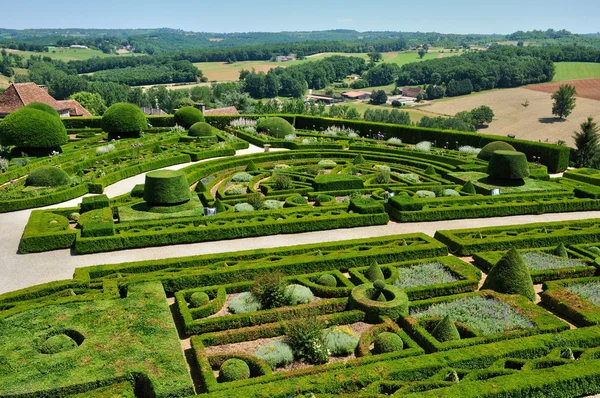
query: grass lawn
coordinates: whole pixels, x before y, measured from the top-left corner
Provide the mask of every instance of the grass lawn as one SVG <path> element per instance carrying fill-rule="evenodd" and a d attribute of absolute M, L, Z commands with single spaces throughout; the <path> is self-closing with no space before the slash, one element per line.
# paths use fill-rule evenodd
<path fill-rule="evenodd" d="M 0 88 L 6 88 L 9 86 L 10 82 L 10 78 L 7 77 L 1 74 L 0 75 Z"/>
<path fill-rule="evenodd" d="M 455 52 L 451 53 L 446 48 L 446 50 L 438 48 L 431 48 L 427 54 L 421 59 L 416 51 L 410 52 L 406 52 L 398 53 L 394 58 L 389 60 L 385 60 L 386 62 L 393 63 L 397 64 L 398 66 L 402 66 L 406 64 L 417 62 L 421 62 L 425 60 L 429 60 L 433 59 L 459 55 L 463 53 Z M 440 51 L 444 51 L 443 53 Z"/>
<path fill-rule="evenodd" d="M 98 50 L 86 49 L 55 48 L 48 51 L 40 53 L 36 52 L 24 51 L 8 49 L 6 51 L 10 53 L 15 53 L 27 57 L 32 55 L 49 57 L 56 60 L 66 61 L 75 60 L 84 60 L 89 59 L 95 56 L 103 58 L 113 56 L 113 54 L 105 54 Z"/>
<path fill-rule="evenodd" d="M 568 80 L 595 78 L 600 78 L 600 63 L 580 62 L 558 62 L 554 64 L 555 66 L 556 72 L 552 82 L 558 82 Z"/>

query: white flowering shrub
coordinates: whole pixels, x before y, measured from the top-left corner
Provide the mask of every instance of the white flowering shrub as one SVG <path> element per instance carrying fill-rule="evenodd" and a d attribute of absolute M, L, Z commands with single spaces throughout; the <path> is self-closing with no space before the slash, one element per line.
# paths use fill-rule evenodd
<path fill-rule="evenodd" d="M 249 182 L 252 180 L 253 176 L 250 174 L 246 172 L 238 172 L 232 177 L 231 181 L 238 182 Z"/>
<path fill-rule="evenodd" d="M 403 174 L 399 174 L 399 177 L 409 182 L 414 183 L 419 183 L 420 181 L 419 176 L 415 174 L 411 173 L 407 173 Z"/>
<path fill-rule="evenodd" d="M 393 144 L 402 144 L 402 140 L 398 138 L 394 137 L 387 139 L 387 141 L 388 143 Z"/>
<path fill-rule="evenodd" d="M 111 144 L 106 144 L 108 145 L 101 146 L 96 149 L 97 156 L 98 155 L 104 155 L 109 153 L 115 150 L 115 145 Z"/>
<path fill-rule="evenodd" d="M 295 141 L 296 139 L 296 135 L 294 134 L 289 134 L 284 137 L 285 142 L 286 141 Z"/>
<path fill-rule="evenodd" d="M 339 136 L 346 137 L 350 135 L 348 134 L 356 134 L 357 137 L 356 131 L 350 128 L 335 126 L 330 126 L 325 130 L 324 130 L 322 134 L 328 136 L 333 136 L 331 137 Z"/>
<path fill-rule="evenodd" d="M 413 150 L 421 152 L 430 152 L 431 150 L 431 142 L 427 141 L 423 141 L 418 143 L 413 147 Z"/>
<path fill-rule="evenodd" d="M 467 155 L 477 155 L 481 152 L 481 148 L 478 148 L 470 146 L 466 145 L 468 146 L 462 146 L 458 149 L 460 153 Z"/>
<path fill-rule="evenodd" d="M 380 165 L 378 164 L 373 166 L 373 169 L 379 171 L 390 172 L 391 170 L 391 168 L 389 166 L 385 165 Z"/>
<path fill-rule="evenodd" d="M 327 159 L 326 159 L 318 162 L 318 165 L 336 165 L 337 163 L 335 161 Z"/>
<path fill-rule="evenodd" d="M 9 163 L 6 159 L 0 158 L 0 173 L 3 173 L 7 171 L 9 167 Z"/>
<path fill-rule="evenodd" d="M 170 128 L 169 132 L 174 133 L 183 133 L 187 130 L 185 128 L 181 126 L 176 124 L 175 126 L 171 127 L 171 130 Z"/>

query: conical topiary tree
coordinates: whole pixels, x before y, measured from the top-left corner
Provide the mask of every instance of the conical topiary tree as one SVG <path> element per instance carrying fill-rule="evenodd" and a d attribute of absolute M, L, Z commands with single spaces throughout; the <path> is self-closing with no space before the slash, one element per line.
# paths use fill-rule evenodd
<path fill-rule="evenodd" d="M 257 167 L 255 163 L 251 160 L 247 163 L 245 170 L 247 172 L 257 171 L 258 168 Z"/>
<path fill-rule="evenodd" d="M 430 165 L 425 169 L 424 174 L 429 175 L 435 175 L 436 173 L 434 167 L 431 165 Z"/>
<path fill-rule="evenodd" d="M 452 370 L 448 372 L 444 379 L 444 381 L 447 381 L 457 383 L 461 380 L 460 379 L 456 371 L 454 370 Z"/>
<path fill-rule="evenodd" d="M 476 192 L 476 190 L 474 186 L 471 181 L 467 181 L 463 186 L 461 189 L 462 192 L 471 194 L 475 194 Z"/>
<path fill-rule="evenodd" d="M 553 254 L 556 256 L 564 258 L 568 258 L 568 254 L 566 248 L 562 242 L 554 249 Z"/>
<path fill-rule="evenodd" d="M 213 205 L 213 207 L 217 209 L 217 213 L 221 213 L 225 211 L 226 209 L 222 202 L 221 203 L 220 199 L 216 199 L 216 200 Z"/>
<path fill-rule="evenodd" d="M 526 265 L 520 254 L 513 248 L 508 251 L 490 271 L 481 289 L 489 289 L 506 294 L 519 294 L 525 296 L 531 301 L 535 301 L 535 293 L 531 277 Z"/>
<path fill-rule="evenodd" d="M 443 342 L 456 340 L 460 340 L 460 335 L 454 323 L 448 314 L 436 325 L 431 334 L 440 342 Z"/>
<path fill-rule="evenodd" d="M 197 193 L 201 193 L 206 191 L 206 187 L 202 181 L 201 179 L 197 184 L 195 188 L 195 192 Z"/>
<path fill-rule="evenodd" d="M 373 294 L 371 298 L 372 300 L 382 302 L 386 302 L 387 300 L 384 295 L 383 292 L 385 288 L 385 283 L 383 280 L 379 279 L 380 280 L 376 280 L 373 284 L 374 289 Z"/>
<path fill-rule="evenodd" d="M 376 261 L 373 261 L 369 267 L 365 272 L 365 276 L 370 282 L 374 282 L 377 280 L 384 280 L 385 278 L 383 272 L 380 267 Z"/>
<path fill-rule="evenodd" d="M 359 154 L 354 158 L 352 163 L 355 165 L 360 165 L 366 163 L 366 162 L 362 154 Z"/>

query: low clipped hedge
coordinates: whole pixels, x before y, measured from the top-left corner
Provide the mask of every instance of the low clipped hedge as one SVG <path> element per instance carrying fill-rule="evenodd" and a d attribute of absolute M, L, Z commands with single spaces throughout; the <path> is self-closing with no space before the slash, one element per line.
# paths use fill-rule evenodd
<path fill-rule="evenodd" d="M 82 214 L 89 211 L 104 208 L 110 206 L 109 198 L 105 195 L 96 195 L 94 196 L 84 197 L 80 206 L 80 213 Z"/>
<path fill-rule="evenodd" d="M 587 277 L 589 278 L 567 279 L 543 283 L 544 292 L 541 296 L 542 302 L 551 309 L 566 317 L 578 326 L 582 327 L 596 325 L 600 325 L 600 313 L 596 305 L 568 290 L 565 286 L 574 283 L 600 283 L 600 277 Z"/>
<path fill-rule="evenodd" d="M 69 221 L 66 216 L 41 210 L 32 211 L 22 236 L 19 246 L 19 252 L 25 254 L 60 249 L 65 249 L 70 247 L 74 244 L 78 231 L 69 229 Z"/>
<path fill-rule="evenodd" d="M 54 187 L 68 185 L 70 182 L 70 177 L 65 171 L 59 168 L 51 166 L 42 166 L 32 171 L 27 177 L 25 183 L 26 186 L 43 187 Z"/>
<path fill-rule="evenodd" d="M 110 207 L 105 207 L 87 212 L 81 215 L 78 220 L 78 224 L 81 228 L 81 236 L 86 238 L 107 236 L 111 236 L 115 234 L 115 229 L 112 210 Z"/>
<path fill-rule="evenodd" d="M 386 212 L 383 204 L 371 198 L 355 198 L 350 201 L 349 210 L 359 214 L 374 214 Z"/>
<path fill-rule="evenodd" d="M 364 183 L 359 177 L 345 174 L 323 174 L 317 176 L 314 181 L 313 188 L 314 186 L 315 191 L 338 191 L 359 190 L 364 189 Z"/>

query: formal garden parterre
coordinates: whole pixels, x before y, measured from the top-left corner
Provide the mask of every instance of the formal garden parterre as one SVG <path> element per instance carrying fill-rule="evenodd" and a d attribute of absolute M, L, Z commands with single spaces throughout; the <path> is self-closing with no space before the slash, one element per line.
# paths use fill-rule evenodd
<path fill-rule="evenodd" d="M 73 279 L 48 283 L 0 295 L 0 397 L 69 396 L 185 397 L 199 394 L 216 397 L 381 396 L 579 396 L 600 393 L 600 330 L 598 325 L 600 248 L 600 220 L 591 220 L 440 231 L 433 238 L 420 233 L 77 268 Z M 11 141 L 2 178 L 2 212 L 56 204 L 89 193 L 77 207 L 32 210 L 19 247 L 21 254 L 73 248 L 76 254 L 384 224 L 600 209 L 594 170 L 571 170 L 561 178 L 550 178 L 549 173 L 566 169 L 569 148 L 468 133 L 293 115 L 205 117 L 194 108 L 183 108 L 174 116 L 145 118 L 127 106 L 117 106 L 106 117 L 64 120 L 61 140 L 45 147 Z M 106 185 L 147 171 L 145 183 L 116 198 L 102 194 Z M 231 156 L 249 144 L 289 150 Z M 163 169 L 170 165 L 192 162 L 179 170 Z"/>

